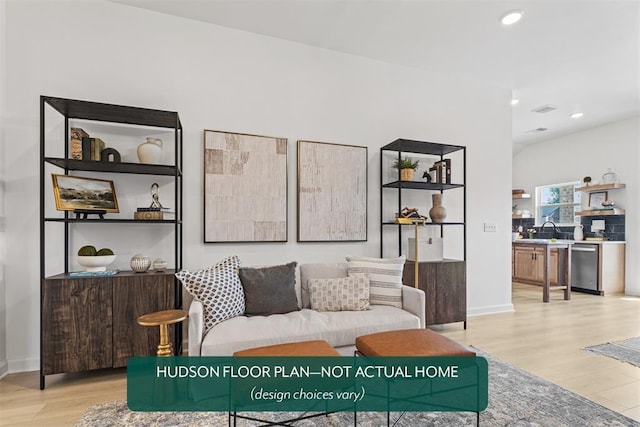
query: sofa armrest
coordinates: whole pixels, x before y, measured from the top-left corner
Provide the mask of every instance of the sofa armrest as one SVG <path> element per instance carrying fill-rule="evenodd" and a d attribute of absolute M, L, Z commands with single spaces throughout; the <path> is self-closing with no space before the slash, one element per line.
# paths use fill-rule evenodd
<path fill-rule="evenodd" d="M 403 286 L 402 289 L 403 310 L 407 311 L 419 317 L 421 328 L 426 328 L 426 321 L 425 317 L 426 313 L 425 309 L 426 305 L 425 293 L 420 289 L 408 286 Z"/>
<path fill-rule="evenodd" d="M 201 356 L 201 346 L 203 338 L 204 327 L 203 312 L 203 307 L 200 301 L 193 299 L 189 307 L 188 328 L 188 356 Z"/>

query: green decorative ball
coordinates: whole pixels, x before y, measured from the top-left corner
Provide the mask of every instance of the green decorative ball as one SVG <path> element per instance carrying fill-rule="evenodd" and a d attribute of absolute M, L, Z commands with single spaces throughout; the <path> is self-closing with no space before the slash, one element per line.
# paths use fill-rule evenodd
<path fill-rule="evenodd" d="M 97 257 L 98 256 L 103 256 L 114 255 L 114 253 L 111 249 L 107 248 L 103 248 L 96 252 Z"/>
<path fill-rule="evenodd" d="M 81 247 L 78 251 L 78 256 L 95 256 L 97 253 L 96 247 L 89 245 Z"/>

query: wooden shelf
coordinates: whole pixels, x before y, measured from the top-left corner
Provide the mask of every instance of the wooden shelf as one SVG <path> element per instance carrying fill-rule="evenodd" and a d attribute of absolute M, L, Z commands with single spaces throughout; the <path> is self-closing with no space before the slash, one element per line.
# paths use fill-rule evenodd
<path fill-rule="evenodd" d="M 577 216 L 602 216 L 621 215 L 625 215 L 625 213 L 624 209 L 619 209 L 615 208 L 617 209 L 599 210 L 592 210 L 575 212 Z"/>
<path fill-rule="evenodd" d="M 531 198 L 531 194 L 527 193 L 521 193 L 519 194 L 512 194 L 512 199 L 529 199 Z"/>
<path fill-rule="evenodd" d="M 590 192 L 601 191 L 615 189 L 621 189 L 626 187 L 626 185 L 622 183 L 614 183 L 610 184 L 606 184 L 592 185 L 576 188 L 575 191 Z"/>
<path fill-rule="evenodd" d="M 532 215 L 530 214 L 512 214 L 512 219 L 519 219 L 528 218 L 532 218 Z"/>

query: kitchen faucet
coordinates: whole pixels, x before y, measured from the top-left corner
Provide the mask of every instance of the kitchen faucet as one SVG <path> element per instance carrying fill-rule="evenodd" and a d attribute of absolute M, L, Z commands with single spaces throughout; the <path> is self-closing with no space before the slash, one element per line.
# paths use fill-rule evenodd
<path fill-rule="evenodd" d="M 540 226 L 541 233 L 546 224 L 551 224 L 553 228 L 553 233 L 554 231 L 553 237 L 561 237 L 562 233 L 562 232 L 554 222 L 550 221 L 546 221 Z"/>

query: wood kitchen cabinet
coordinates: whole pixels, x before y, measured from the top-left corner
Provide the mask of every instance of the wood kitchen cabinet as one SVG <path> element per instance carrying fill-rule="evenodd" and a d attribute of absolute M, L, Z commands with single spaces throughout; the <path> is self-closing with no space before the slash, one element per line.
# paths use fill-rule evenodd
<path fill-rule="evenodd" d="M 456 260 L 446 260 L 437 262 L 418 262 L 418 288 L 424 291 L 426 300 L 425 316 L 427 325 L 442 324 L 462 321 L 466 330 L 466 270 L 464 261 Z M 414 286 L 414 262 L 407 261 L 403 273 L 403 284 L 410 286 Z"/>
<path fill-rule="evenodd" d="M 513 258 L 513 266 L 512 279 L 518 281 L 535 284 L 543 285 L 544 275 L 544 247 L 522 246 L 513 246 L 512 256 Z M 558 285 L 558 249 L 550 249 L 550 284 L 554 285 Z"/>
<path fill-rule="evenodd" d="M 43 375 L 126 366 L 128 358 L 137 355 L 155 355 L 159 337 L 159 329 L 143 327 L 137 324 L 137 317 L 146 313 L 169 309 L 175 307 L 174 269 L 159 273 L 145 273 L 121 272 L 112 277 L 97 277 L 75 278 L 62 274 L 44 279 L 42 289 L 42 345 L 41 352 Z M 175 332 L 171 329 L 171 340 Z"/>

